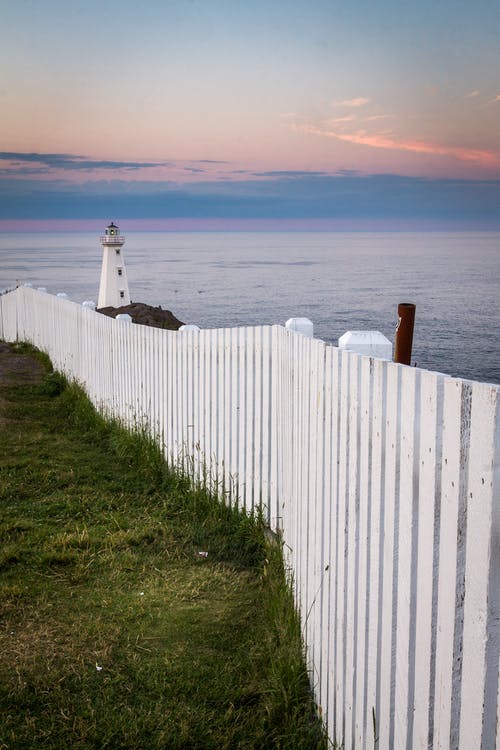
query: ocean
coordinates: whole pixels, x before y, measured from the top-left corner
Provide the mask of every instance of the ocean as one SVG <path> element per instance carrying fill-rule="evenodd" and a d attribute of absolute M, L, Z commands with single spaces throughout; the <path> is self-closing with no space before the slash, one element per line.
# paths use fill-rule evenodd
<path fill-rule="evenodd" d="M 314 322 L 315 336 L 333 344 L 348 330 L 378 330 L 393 341 L 399 302 L 414 302 L 417 307 L 412 361 L 417 366 L 480 381 L 500 383 L 500 232 L 344 232 L 128 232 L 121 226 L 125 238 L 124 255 L 132 300 L 169 308 L 180 320 L 206 328 L 283 323 L 290 317 L 308 317 Z M 61 233 L 0 233 L 0 289 L 28 282 L 54 293 L 65 291 L 73 301 L 97 300 L 101 258 L 99 236 L 87 232 Z"/>

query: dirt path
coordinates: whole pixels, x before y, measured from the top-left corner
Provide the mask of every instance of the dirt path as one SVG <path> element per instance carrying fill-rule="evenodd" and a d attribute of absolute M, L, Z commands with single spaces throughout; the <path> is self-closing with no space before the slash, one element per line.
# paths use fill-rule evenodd
<path fill-rule="evenodd" d="M 36 358 L 29 354 L 22 352 L 17 344 L 10 344 L 0 341 L 0 427 L 6 424 L 8 420 L 4 417 L 6 400 L 5 395 L 5 389 L 16 384 L 23 384 L 36 383 L 40 381 L 44 373 L 44 367 Z"/>
<path fill-rule="evenodd" d="M 32 382 L 38 382 L 41 378 L 44 372 L 44 367 L 35 357 L 19 350 L 19 345 L 0 342 L 0 387 L 17 382 L 27 383 Z"/>

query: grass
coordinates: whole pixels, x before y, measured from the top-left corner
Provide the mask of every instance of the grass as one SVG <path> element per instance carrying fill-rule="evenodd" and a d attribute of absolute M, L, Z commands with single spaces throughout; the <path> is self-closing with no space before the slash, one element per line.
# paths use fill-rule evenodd
<path fill-rule="evenodd" d="M 142 748 L 222 750 L 236 748 L 318 749 L 327 747 L 310 694 L 299 625 L 284 575 L 280 547 L 267 544 L 262 521 L 225 506 L 202 489 L 193 489 L 185 478 L 167 468 L 157 447 L 143 435 L 134 435 L 98 416 L 81 390 L 53 371 L 44 355 L 36 355 L 46 371 L 42 378 L 15 378 L 0 391 L 0 645 L 0 750 L 47 748 Z M 32 362 L 33 351 L 21 345 L 15 354 Z"/>

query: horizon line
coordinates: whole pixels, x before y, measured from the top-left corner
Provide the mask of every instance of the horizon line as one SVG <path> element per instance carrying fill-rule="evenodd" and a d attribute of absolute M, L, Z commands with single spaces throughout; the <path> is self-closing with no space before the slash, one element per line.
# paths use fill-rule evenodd
<path fill-rule="evenodd" d="M 100 232 L 112 220 L 120 226 L 124 232 L 144 231 L 173 232 L 313 232 L 372 232 L 376 231 L 393 232 L 418 231 L 500 231 L 500 219 L 487 221 L 482 220 L 408 219 L 371 218 L 361 219 L 318 219 L 294 218 L 280 219 L 264 218 L 242 219 L 210 218 L 153 218 L 147 219 L 111 217 L 107 219 L 98 218 L 92 219 L 0 219 L 0 233 L 61 232 Z"/>

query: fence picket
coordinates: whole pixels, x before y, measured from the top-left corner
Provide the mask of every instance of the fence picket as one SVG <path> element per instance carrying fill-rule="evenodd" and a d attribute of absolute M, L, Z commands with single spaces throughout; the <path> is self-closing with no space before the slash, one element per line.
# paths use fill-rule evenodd
<path fill-rule="evenodd" d="M 334 611 L 336 612 L 337 626 L 334 665 L 334 672 L 336 701 L 335 710 L 336 714 L 334 732 L 338 741 L 343 743 L 345 736 L 345 709 L 346 705 L 345 684 L 346 665 L 345 661 L 346 647 L 346 622 L 345 600 L 347 596 L 346 571 L 346 563 L 348 511 L 349 473 L 348 474 L 350 444 L 349 425 L 350 368 L 351 356 L 349 352 L 342 351 L 340 357 L 341 370 L 340 374 L 339 461 L 339 476 L 337 500 L 336 549 L 336 588 L 334 600 Z"/>
<path fill-rule="evenodd" d="M 472 399 L 467 494 L 467 527 L 463 643 L 463 654 L 461 688 L 460 748 L 484 747 L 495 747 L 495 729 L 498 718 L 496 714 L 496 697 L 498 693 L 499 676 L 493 665 L 500 638 L 500 586 L 493 586 L 493 572 L 500 557 L 500 538 L 491 533 L 500 530 L 499 481 L 500 468 L 498 464 L 499 424 L 500 401 L 498 389 L 482 384 L 473 384 L 472 389 Z M 481 469 L 478 473 L 471 469 L 479 465 Z M 488 618 L 488 610 L 493 614 L 493 619 Z"/>
<path fill-rule="evenodd" d="M 380 562 L 382 566 L 381 592 L 382 602 L 380 629 L 380 658 L 379 681 L 375 719 L 381 747 L 393 747 L 394 713 L 393 709 L 394 693 L 394 665 L 393 657 L 396 634 L 396 625 L 394 607 L 397 588 L 397 552 L 395 543 L 397 537 L 399 505 L 399 483 L 400 475 L 399 454 L 401 383 L 401 366 L 392 364 L 387 369 L 387 390 L 385 440 L 384 501 L 382 510 L 383 540 L 382 556 Z"/>
<path fill-rule="evenodd" d="M 459 729 L 451 723 L 456 707 L 458 685 L 453 678 L 461 662 L 461 654 L 456 651 L 456 630 L 460 625 L 462 606 L 460 586 L 461 571 L 461 548 L 466 540 L 460 538 L 466 529 L 460 530 L 464 487 L 465 451 L 469 441 L 470 413 L 470 385 L 463 382 L 448 379 L 444 384 L 443 419 L 443 453 L 439 551 L 439 569 L 436 656 L 436 677 L 434 719 L 435 746 L 440 749 L 454 746 L 451 735 Z"/>
<path fill-rule="evenodd" d="M 414 705 L 412 741 L 416 747 L 424 746 L 428 742 L 429 730 L 429 708 L 432 692 L 432 678 L 431 665 L 432 651 L 435 635 L 433 627 L 434 546 L 437 538 L 436 527 L 439 517 L 441 478 L 441 450 L 442 414 L 438 406 L 442 401 L 443 378 L 434 373 L 422 371 L 421 378 L 420 455 L 419 460 L 418 515 L 417 523 L 418 527 L 416 574 L 415 611 L 415 647 L 414 656 L 415 670 Z"/>
<path fill-rule="evenodd" d="M 401 373 L 401 400 L 400 459 L 399 508 L 397 546 L 398 567 L 397 580 L 395 679 L 395 707 L 394 746 L 402 748 L 406 746 L 408 734 L 412 732 L 413 705 L 414 663 L 408 657 L 409 653 L 414 653 L 414 612 L 412 606 L 416 592 L 416 569 L 413 558 L 417 554 L 414 545 L 417 528 L 415 520 L 418 497 L 418 469 L 419 457 L 416 415 L 419 411 L 419 372 L 415 368 L 405 367 Z"/>
<path fill-rule="evenodd" d="M 349 399 L 348 412 L 348 436 L 349 444 L 346 525 L 347 529 L 346 540 L 346 577 L 344 589 L 345 624 L 344 701 L 344 711 L 346 715 L 344 739 L 346 747 L 353 747 L 353 723 L 355 719 L 355 707 L 354 684 L 356 676 L 356 633 L 358 582 L 359 548 L 358 544 L 360 504 L 359 490 L 360 458 L 360 405 L 359 400 L 361 377 L 361 357 L 350 355 Z"/>
<path fill-rule="evenodd" d="M 368 609 L 369 583 L 368 579 L 370 535 L 370 517 L 372 482 L 371 447 L 372 407 L 372 379 L 373 360 L 364 356 L 361 360 L 359 403 L 359 458 L 358 481 L 359 509 L 359 529 L 357 541 L 358 561 L 357 584 L 357 608 L 355 626 L 355 638 L 356 652 L 354 668 L 353 695 L 353 724 L 352 728 L 353 744 L 361 747 L 365 744 L 366 686 L 366 675 L 368 667 L 367 649 L 369 613 Z"/>
<path fill-rule="evenodd" d="M 382 633 L 383 556 L 385 491 L 386 412 L 387 406 L 387 375 L 388 367 L 386 362 L 376 360 L 373 367 L 371 444 L 372 448 L 371 465 L 371 504 L 369 518 L 370 533 L 369 556 L 369 596 L 367 604 L 368 618 L 365 714 L 364 719 L 366 745 L 369 737 L 374 744 L 379 731 L 378 725 L 380 713 L 378 695 L 381 668 L 380 657 Z"/>

